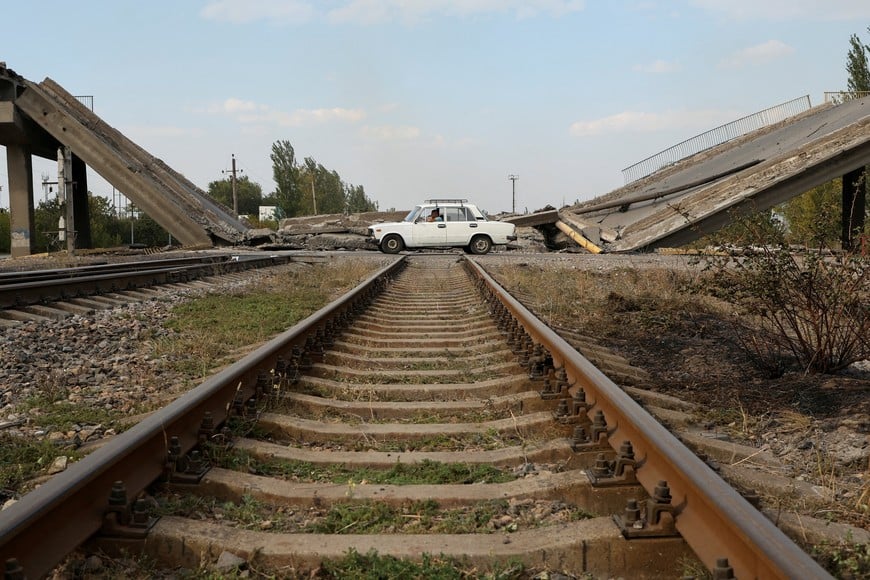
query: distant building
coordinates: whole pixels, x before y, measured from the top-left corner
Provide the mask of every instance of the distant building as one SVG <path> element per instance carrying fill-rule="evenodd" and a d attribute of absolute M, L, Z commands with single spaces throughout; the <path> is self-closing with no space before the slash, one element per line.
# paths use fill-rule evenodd
<path fill-rule="evenodd" d="M 276 214 L 277 206 L 259 206 L 259 221 L 267 221 L 276 219 Z"/>

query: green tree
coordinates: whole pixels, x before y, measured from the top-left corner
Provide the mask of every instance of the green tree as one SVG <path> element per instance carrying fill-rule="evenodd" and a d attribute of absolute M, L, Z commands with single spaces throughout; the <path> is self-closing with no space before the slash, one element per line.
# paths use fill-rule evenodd
<path fill-rule="evenodd" d="M 831 247 L 839 243 L 841 232 L 841 179 L 836 179 L 813 189 L 782 204 L 779 209 L 786 221 L 788 230 L 786 238 L 790 243 L 806 245 L 812 247 Z"/>
<path fill-rule="evenodd" d="M 779 208 L 788 225 L 787 241 L 814 247 L 830 247 L 838 245 L 842 237 L 842 179 L 836 179 L 811 190 L 782 204 Z M 862 44 L 857 34 L 850 36 L 850 48 L 847 55 L 846 72 L 848 73 L 847 86 L 849 93 L 870 91 L 870 67 L 868 63 L 869 46 Z M 867 222 L 865 217 L 865 233 L 867 230 Z M 846 95 L 847 100 L 854 95 Z"/>
<path fill-rule="evenodd" d="M 34 248 L 37 253 L 42 252 L 57 251 L 60 249 L 65 249 L 65 245 L 60 243 L 58 239 L 59 219 L 64 211 L 64 207 L 57 198 L 42 200 L 34 210 L 34 220 L 33 227 L 35 239 L 34 242 Z"/>
<path fill-rule="evenodd" d="M 274 194 L 276 201 L 276 206 L 281 210 L 281 214 L 286 217 L 293 217 L 301 214 L 300 209 L 303 194 L 299 186 L 299 170 L 296 160 L 294 147 L 286 140 L 275 142 L 272 146 L 272 152 L 270 156 L 273 166 L 273 178 L 276 184 L 276 190 Z"/>
<path fill-rule="evenodd" d="M 847 62 L 846 69 L 848 75 L 847 87 L 850 92 L 866 91 L 870 91 L 870 66 L 868 66 L 868 53 L 870 53 L 870 46 L 862 44 L 857 34 L 853 34 L 850 38 L 850 49 L 847 56 Z M 870 32 L 870 26 L 867 31 Z"/>
<path fill-rule="evenodd" d="M 306 157 L 301 165 L 296 162 L 295 151 L 290 143 L 285 140 L 275 142 L 272 147 L 273 174 L 277 187 L 276 191 L 263 199 L 263 205 L 276 205 L 279 218 L 305 215 L 368 211 L 374 211 L 378 206 L 367 197 L 362 186 L 345 185 L 337 171 L 328 169 L 311 157 Z"/>
<path fill-rule="evenodd" d="M 731 245 L 743 247 L 756 245 L 760 246 L 777 245 L 784 243 L 785 227 L 779 214 L 771 208 L 741 216 L 733 216 L 728 225 L 717 231 L 701 238 L 692 244 L 692 247 L 703 248 L 711 246 L 727 246 Z"/>
<path fill-rule="evenodd" d="M 258 183 L 251 181 L 246 175 L 236 179 L 236 192 L 239 214 L 253 216 L 258 216 L 259 208 L 263 200 L 262 188 Z M 214 199 L 228 208 L 233 208 L 232 180 L 228 178 L 210 182 L 208 186 L 208 194 Z"/>
<path fill-rule="evenodd" d="M 133 220 L 133 226 L 135 237 L 135 243 L 139 244 L 143 244 L 150 247 L 160 247 L 167 246 L 170 240 L 169 235 L 158 223 L 149 216 L 141 213 L 138 219 Z"/>
<path fill-rule="evenodd" d="M 303 209 L 302 213 L 308 215 L 317 213 L 322 214 L 343 213 L 345 209 L 344 184 L 336 171 L 330 171 L 321 164 L 317 163 L 313 158 L 307 157 L 300 168 L 299 177 L 299 188 L 304 192 L 301 206 Z"/>
<path fill-rule="evenodd" d="M 373 211 L 377 211 L 378 205 L 367 197 L 363 186 L 347 185 L 345 190 L 346 208 L 349 213 L 359 213 Z"/>
<path fill-rule="evenodd" d="M 89 216 L 91 231 L 92 245 L 96 248 L 106 248 L 120 246 L 123 241 L 123 233 L 122 226 L 115 213 L 114 207 L 108 199 L 89 192 Z"/>
<path fill-rule="evenodd" d="M 858 36 L 853 34 L 850 39 L 850 48 L 847 58 L 847 64 L 846 69 L 849 75 L 847 84 L 850 91 L 870 91 L 870 66 L 868 66 L 868 54 L 870 54 L 870 46 L 862 44 Z M 868 205 L 866 203 L 867 179 L 869 166 L 866 166 L 853 176 L 858 179 L 860 184 L 853 200 L 855 204 L 845 217 L 848 224 L 842 224 L 843 229 L 850 228 L 850 233 L 841 233 L 841 237 L 845 237 L 844 243 L 845 247 L 852 247 L 854 243 L 853 235 L 857 233 L 862 223 L 864 224 L 863 232 L 867 232 Z M 859 215 L 851 215 L 856 207 Z M 845 203 L 847 198 L 843 198 Z"/>

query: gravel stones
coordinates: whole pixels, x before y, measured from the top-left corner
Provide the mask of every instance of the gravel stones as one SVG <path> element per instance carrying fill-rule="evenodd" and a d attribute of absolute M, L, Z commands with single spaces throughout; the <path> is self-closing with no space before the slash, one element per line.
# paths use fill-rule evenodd
<path fill-rule="evenodd" d="M 105 411 L 110 416 L 126 416 L 166 401 L 166 390 L 183 382 L 182 378 L 169 368 L 168 361 L 153 357 L 153 343 L 169 333 L 162 327 L 173 306 L 206 292 L 199 283 L 198 287 L 163 289 L 158 297 L 94 312 L 89 315 L 73 315 L 61 321 L 27 322 L 14 327 L 0 329 L 0 419 L 6 434 L 32 438 L 46 438 L 61 446 L 68 445 L 77 446 L 115 433 L 101 425 L 75 425 L 69 429 L 59 429 L 48 421 L 46 411 L 55 404 L 66 403 Z M 231 292 L 249 283 L 236 275 L 213 280 L 209 289 L 216 292 Z"/>

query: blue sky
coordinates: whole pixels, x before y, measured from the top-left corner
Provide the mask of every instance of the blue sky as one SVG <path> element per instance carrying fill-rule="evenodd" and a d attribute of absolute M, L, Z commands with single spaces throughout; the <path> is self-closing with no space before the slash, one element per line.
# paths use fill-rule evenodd
<path fill-rule="evenodd" d="M 75 95 L 93 95 L 96 114 L 204 189 L 210 181 L 225 177 L 234 153 L 239 167 L 267 193 L 274 189 L 269 153 L 275 140 L 290 140 L 300 160 L 308 155 L 365 190 L 384 209 L 404 209 L 427 197 L 468 197 L 493 213 L 512 209 L 510 174 L 515 174 L 517 211 L 593 198 L 623 184 L 621 169 L 679 141 L 750 113 L 809 93 L 814 105 L 822 102 L 823 92 L 845 89 L 848 39 L 855 32 L 870 44 L 870 0 L 690 0 L 669 2 L 633 0 L 280 0 L 88 1 L 75 4 L 46 0 L 4 5 L 0 61 L 33 82 L 49 76 Z M 5 151 L 0 151 L 0 206 L 8 207 Z M 111 197 L 111 186 L 91 176 L 90 190 Z M 35 160 L 35 174 L 56 172 L 56 163 Z"/>

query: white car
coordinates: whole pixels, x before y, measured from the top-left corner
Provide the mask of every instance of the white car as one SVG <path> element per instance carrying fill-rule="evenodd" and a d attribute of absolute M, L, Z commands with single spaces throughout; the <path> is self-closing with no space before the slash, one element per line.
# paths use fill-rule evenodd
<path fill-rule="evenodd" d="M 515 225 L 507 223 L 488 220 L 475 204 L 469 204 L 465 199 L 431 199 L 416 207 L 400 222 L 390 222 L 372 225 L 368 228 L 370 237 L 377 243 L 380 250 L 386 253 L 395 254 L 406 248 L 412 249 L 438 247 L 460 247 L 471 253 L 478 254 L 487 254 L 494 245 L 502 245 L 516 239 Z"/>

